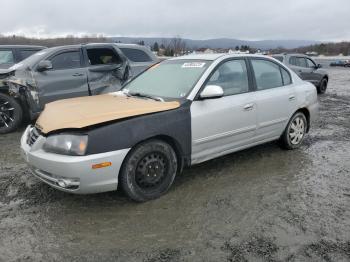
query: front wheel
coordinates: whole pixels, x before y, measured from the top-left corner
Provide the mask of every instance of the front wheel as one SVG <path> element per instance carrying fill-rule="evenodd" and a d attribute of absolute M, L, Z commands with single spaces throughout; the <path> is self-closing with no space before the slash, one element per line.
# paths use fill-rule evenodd
<path fill-rule="evenodd" d="M 154 140 L 156 139 L 147 141 L 136 146 L 128 155 L 124 161 L 120 175 L 120 180 L 121 186 L 125 193 L 133 200 L 139 202 L 145 202 L 145 201 L 157 198 L 166 193 L 172 184 L 176 175 L 177 169 L 177 157 L 172 147 L 168 144 L 160 140 Z"/>
<path fill-rule="evenodd" d="M 288 124 L 284 132 L 281 137 L 281 140 L 283 148 L 291 150 L 300 147 L 304 139 L 307 129 L 307 124 L 308 126 L 307 120 L 305 116 L 302 112 L 298 112 L 293 115 Z"/>
<path fill-rule="evenodd" d="M 1 93 L 0 94 L 0 134 L 3 134 L 11 132 L 17 129 L 22 122 L 23 115 L 23 111 L 21 105 L 13 98 L 5 94 Z"/>

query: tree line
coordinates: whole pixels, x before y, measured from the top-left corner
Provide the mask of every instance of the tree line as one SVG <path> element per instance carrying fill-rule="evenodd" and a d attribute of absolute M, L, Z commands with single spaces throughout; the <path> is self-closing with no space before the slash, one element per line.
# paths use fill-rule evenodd
<path fill-rule="evenodd" d="M 350 55 L 350 42 L 341 42 L 339 43 L 326 43 L 316 44 L 308 46 L 291 49 L 286 49 L 281 47 L 274 49 L 271 50 L 272 53 L 278 53 L 289 52 L 302 53 L 304 54 L 308 52 L 315 52 L 321 55 L 332 56 L 336 56 L 341 54 L 345 56 Z"/>
<path fill-rule="evenodd" d="M 30 38 L 22 36 L 15 36 L 17 35 L 10 36 L 6 36 L 0 35 L 0 45 L 37 45 L 49 47 L 65 45 L 70 45 L 86 43 L 106 42 L 110 41 L 107 38 L 101 35 L 88 35 L 80 37 L 76 37 L 71 35 L 65 37 L 51 38 Z"/>

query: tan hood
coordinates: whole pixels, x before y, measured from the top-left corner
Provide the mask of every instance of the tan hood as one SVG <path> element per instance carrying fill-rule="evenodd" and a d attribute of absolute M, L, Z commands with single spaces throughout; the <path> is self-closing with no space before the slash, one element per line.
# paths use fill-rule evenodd
<path fill-rule="evenodd" d="M 55 130 L 70 128 L 81 128 L 100 123 L 135 116 L 174 109 L 180 106 L 179 102 L 162 102 L 113 94 L 106 94 L 104 95 L 92 96 L 69 99 L 62 100 L 53 102 L 46 105 L 44 110 L 41 114 L 37 121 L 36 126 L 45 134 Z"/>

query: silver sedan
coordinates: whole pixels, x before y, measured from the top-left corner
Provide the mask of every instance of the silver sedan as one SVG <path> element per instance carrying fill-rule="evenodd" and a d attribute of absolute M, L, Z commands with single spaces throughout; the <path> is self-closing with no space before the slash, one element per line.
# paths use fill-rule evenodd
<path fill-rule="evenodd" d="M 204 161 L 270 141 L 279 140 L 285 149 L 295 149 L 301 145 L 318 111 L 317 92 L 313 85 L 300 79 L 295 73 L 273 58 L 254 55 L 239 55 L 214 54 L 186 56 L 167 60 L 152 67 L 125 85 L 121 91 L 104 95 L 63 100 L 48 104 L 34 127 L 28 127 L 21 140 L 22 153 L 36 177 L 56 188 L 68 192 L 82 194 L 116 190 L 119 183 L 126 194 L 135 201 L 145 201 L 159 197 L 169 189 L 176 176 L 184 167 L 200 163 Z"/>

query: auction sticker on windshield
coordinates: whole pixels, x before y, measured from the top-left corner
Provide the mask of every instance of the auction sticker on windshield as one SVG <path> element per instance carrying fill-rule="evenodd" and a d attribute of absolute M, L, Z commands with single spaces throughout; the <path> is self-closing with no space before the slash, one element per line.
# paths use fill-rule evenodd
<path fill-rule="evenodd" d="M 202 62 L 186 62 L 188 63 L 184 63 L 182 66 L 182 68 L 202 68 L 204 67 L 206 63 Z"/>

